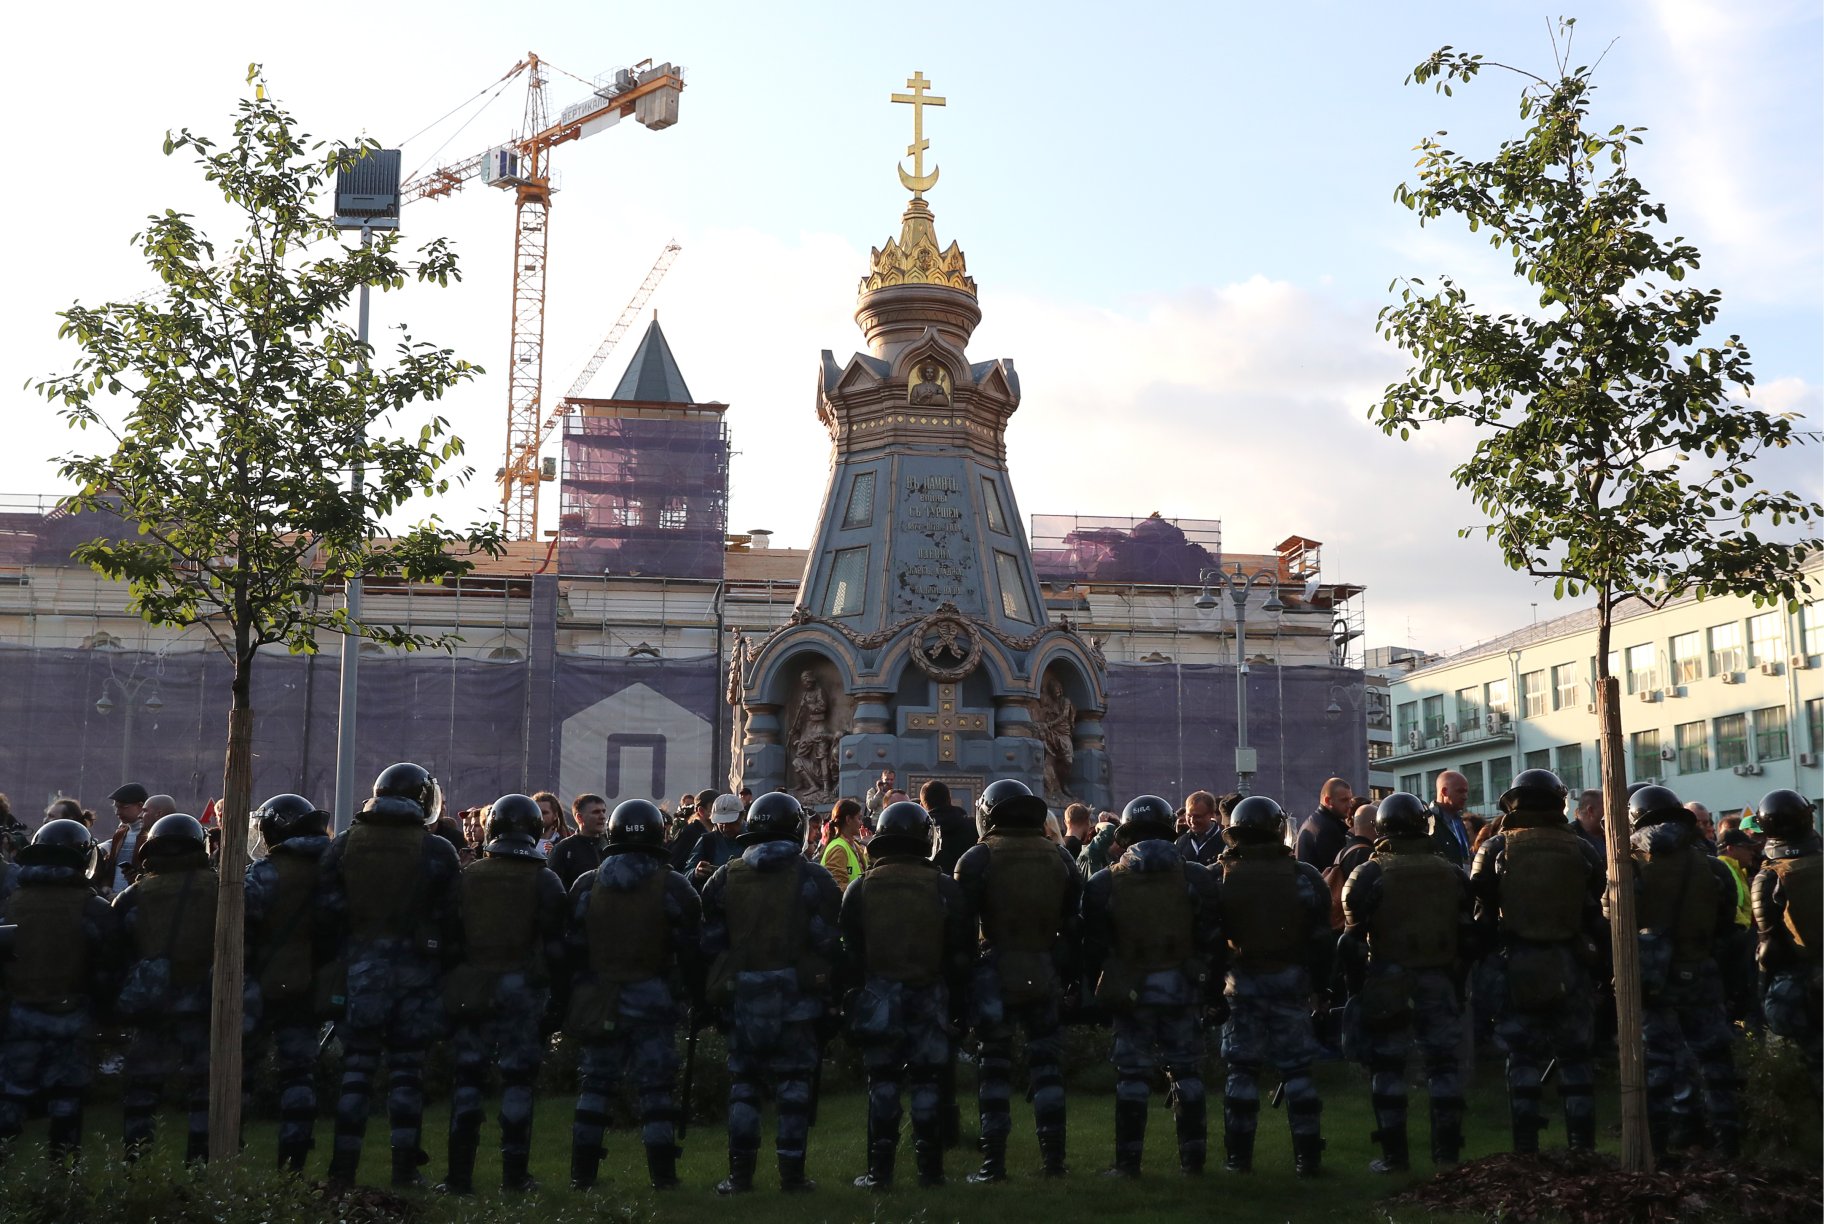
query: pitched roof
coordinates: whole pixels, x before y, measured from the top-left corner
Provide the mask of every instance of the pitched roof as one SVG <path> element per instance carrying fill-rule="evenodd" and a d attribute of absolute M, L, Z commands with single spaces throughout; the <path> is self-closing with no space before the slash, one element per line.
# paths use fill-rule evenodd
<path fill-rule="evenodd" d="M 694 402 L 661 329 L 655 315 L 611 397 L 615 400 L 690 404 Z"/>

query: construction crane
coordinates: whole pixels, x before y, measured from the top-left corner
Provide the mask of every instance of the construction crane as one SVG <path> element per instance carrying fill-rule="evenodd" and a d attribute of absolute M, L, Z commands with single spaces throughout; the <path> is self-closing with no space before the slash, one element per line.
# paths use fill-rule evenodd
<path fill-rule="evenodd" d="M 674 239 L 667 244 L 597 350 L 571 385 L 562 403 L 546 420 L 540 437 L 547 436 L 568 409 L 580 398 L 609 355 L 628 330 L 669 269 L 681 247 Z"/>
<path fill-rule="evenodd" d="M 683 70 L 647 60 L 592 85 L 592 94 L 562 110 L 557 123 L 550 123 L 545 96 L 548 63 L 530 52 L 496 83 L 502 86 L 524 73 L 528 87 L 520 136 L 468 159 L 415 176 L 401 187 L 402 202 L 447 196 L 477 177 L 494 188 L 514 190 L 516 210 L 505 460 L 500 473 L 503 526 L 509 538 L 536 538 L 540 476 L 538 450 L 550 427 L 542 410 L 542 373 L 548 217 L 551 201 L 549 154 L 556 146 L 602 132 L 629 115 L 648 128 L 659 131 L 676 123 Z"/>

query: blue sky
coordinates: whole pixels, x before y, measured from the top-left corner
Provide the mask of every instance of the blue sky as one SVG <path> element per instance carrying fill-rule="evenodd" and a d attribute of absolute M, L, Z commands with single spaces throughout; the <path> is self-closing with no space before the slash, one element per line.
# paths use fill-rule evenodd
<path fill-rule="evenodd" d="M 547 394 L 566 387 L 668 237 L 685 248 L 654 304 L 695 394 L 728 402 L 736 449 L 731 528 L 771 527 L 782 545 L 808 541 L 828 451 L 812 400 L 818 350 L 859 347 L 851 311 L 868 248 L 895 232 L 904 194 L 892 169 L 910 134 L 908 110 L 886 101 L 917 68 L 950 103 L 926 124 L 942 180 L 930 197 L 941 237 L 963 243 L 987 313 L 971 354 L 1015 359 L 1026 396 L 1008 437 L 1022 511 L 1220 517 L 1232 549 L 1260 550 L 1293 532 L 1325 541 L 1326 576 L 1368 585 L 1369 642 L 1452 648 L 1551 612 L 1549 594 L 1504 571 L 1484 543 L 1456 538 L 1474 511 L 1447 479 L 1467 440 L 1444 433 L 1404 447 L 1367 428 L 1363 413 L 1404 364 L 1372 334 L 1393 277 L 1453 271 L 1491 305 L 1525 304 L 1501 257 L 1451 225 L 1424 230 L 1391 197 L 1422 134 L 1446 127 L 1456 148 L 1485 149 L 1516 130 L 1517 80 L 1492 72 L 1450 100 L 1401 82 L 1415 62 L 1444 42 L 1546 72 L 1550 9 L 1528 4 L 941 4 L 675 4 L 398 5 L 316 11 L 346 20 L 309 25 L 298 6 L 188 5 L 181 19 L 139 5 L 39 6 L 7 21 L 18 42 L 50 53 L 16 58 L 3 97 L 35 170 L 15 176 L 5 205 L 15 242 L 0 385 L 13 389 L 15 464 L 6 493 L 55 492 L 52 459 L 73 441 L 22 383 L 70 360 L 54 339 L 56 309 L 146 288 L 126 240 L 150 210 L 175 206 L 223 222 L 189 166 L 158 154 L 166 127 L 224 133 L 249 60 L 263 61 L 275 91 L 315 134 L 398 142 L 496 79 L 528 49 L 582 78 L 649 56 L 687 67 L 680 124 L 656 134 L 630 124 L 558 151 L 546 350 Z M 1725 291 L 1723 330 L 1742 333 L 1757 358 L 1757 400 L 1820 420 L 1821 24 L 1816 4 L 1661 1 L 1580 7 L 1576 63 L 1603 53 L 1596 118 L 1650 128 L 1634 167 L 1706 257 L 1700 279 Z M 450 236 L 466 261 L 460 288 L 385 296 L 375 311 L 496 371 L 505 367 L 510 198 L 478 186 L 407 210 L 410 237 Z M 504 384 L 494 374 L 446 403 L 482 479 L 440 509 L 458 523 L 488 507 L 504 428 Z M 443 149 L 447 161 L 481 150 L 516 127 L 522 95 L 516 85 Z M 1768 471 L 1768 479 L 1820 490 L 1824 452 L 1814 447 Z M 434 156 L 448 126 L 405 146 L 408 168 Z M 585 88 L 560 74 L 550 88 L 554 111 Z"/>

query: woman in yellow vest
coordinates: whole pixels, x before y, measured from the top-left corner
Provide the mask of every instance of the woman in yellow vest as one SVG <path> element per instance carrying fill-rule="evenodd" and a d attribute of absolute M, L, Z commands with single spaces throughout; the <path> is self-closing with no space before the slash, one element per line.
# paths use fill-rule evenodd
<path fill-rule="evenodd" d="M 830 818 L 830 832 L 820 861 L 840 890 L 846 889 L 850 881 L 860 876 L 865 868 L 863 855 L 858 842 L 862 808 L 856 800 L 844 798 L 835 805 Z"/>

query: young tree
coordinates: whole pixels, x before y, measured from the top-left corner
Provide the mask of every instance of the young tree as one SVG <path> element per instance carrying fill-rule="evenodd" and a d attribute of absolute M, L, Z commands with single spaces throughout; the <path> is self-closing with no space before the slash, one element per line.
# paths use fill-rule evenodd
<path fill-rule="evenodd" d="M 74 554 L 105 576 L 130 583 L 131 608 L 152 624 L 203 628 L 232 662 L 221 835 L 211 1043 L 211 1157 L 224 1160 L 238 1151 L 240 1126 L 243 891 L 251 784 L 252 669 L 263 646 L 314 653 L 319 633 L 351 634 L 412 649 L 444 642 L 402 627 L 353 622 L 335 596 L 350 578 L 384 576 L 434 583 L 469 570 L 464 552 L 499 549 L 496 529 L 479 526 L 460 538 L 432 518 L 390 535 L 384 525 L 417 495 L 447 491 L 463 446 L 438 416 L 400 437 L 389 432 L 411 404 L 435 400 L 480 371 L 450 353 L 400 334 L 393 367 L 378 370 L 344 315 L 361 288 L 401 289 L 410 277 L 443 285 L 458 275 L 455 258 L 438 239 L 407 259 L 391 232 L 360 246 L 346 244 L 316 202 L 340 165 L 367 153 L 313 142 L 266 92 L 257 64 L 248 72 L 256 97 L 243 101 L 226 146 L 185 130 L 165 138 L 165 154 L 188 152 L 231 209 L 240 230 L 222 258 L 189 214 L 171 211 L 153 217 L 133 242 L 162 287 L 147 299 L 67 308 L 59 332 L 81 351 L 71 371 L 36 384 L 73 427 L 109 434 L 111 451 L 65 456 L 60 471 L 79 486 L 67 507 L 115 516 L 124 529 L 82 545 Z"/>
<path fill-rule="evenodd" d="M 1680 237 L 1662 237 L 1665 211 L 1629 171 L 1628 154 L 1643 128 L 1591 126 L 1592 67 L 1570 67 L 1571 20 L 1560 22 L 1554 80 L 1444 46 L 1416 67 L 1407 80 L 1448 94 L 1489 66 L 1523 77 L 1519 112 L 1525 130 L 1484 159 L 1462 155 L 1429 136 L 1418 145 L 1418 186 L 1400 185 L 1395 195 L 1425 223 L 1452 214 L 1514 258 L 1514 272 L 1539 292 L 1536 312 L 1492 314 L 1476 308 L 1456 280 L 1398 282 L 1400 299 L 1378 315 L 1381 334 L 1410 354 L 1415 364 L 1369 413 L 1385 432 L 1405 438 L 1423 426 L 1461 420 L 1477 428 L 1475 451 L 1452 474 L 1488 518 L 1483 530 L 1510 567 L 1554 582 L 1554 596 L 1593 598 L 1598 624 L 1597 687 L 1621 1065 L 1624 1165 L 1650 1169 L 1634 911 L 1618 686 L 1608 666 L 1615 611 L 1632 600 L 1656 607 L 1689 593 L 1750 595 L 1757 603 L 1794 602 L 1807 587 L 1799 569 L 1820 543 L 1811 525 L 1824 508 L 1797 493 L 1764 488 L 1749 473 L 1757 455 L 1803 442 L 1790 414 L 1773 414 L 1739 402 L 1753 382 L 1749 354 L 1738 336 L 1710 339 L 1722 294 L 1684 285 L 1700 254 Z"/>

